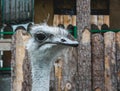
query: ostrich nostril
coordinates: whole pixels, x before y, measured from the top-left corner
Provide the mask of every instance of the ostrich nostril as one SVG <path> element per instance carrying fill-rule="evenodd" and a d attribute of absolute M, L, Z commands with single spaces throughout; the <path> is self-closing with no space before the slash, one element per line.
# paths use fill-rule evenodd
<path fill-rule="evenodd" d="M 61 39 L 61 42 L 65 42 L 66 40 L 65 39 Z"/>

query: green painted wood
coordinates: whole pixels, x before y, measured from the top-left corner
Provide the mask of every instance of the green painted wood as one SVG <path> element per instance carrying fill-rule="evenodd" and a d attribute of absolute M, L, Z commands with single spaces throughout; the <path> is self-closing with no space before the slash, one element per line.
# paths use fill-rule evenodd
<path fill-rule="evenodd" d="M 0 71 L 11 71 L 11 68 L 5 67 L 7 68 L 0 68 Z"/>
<path fill-rule="evenodd" d="M 119 32 L 120 30 L 90 30 L 91 33 L 99 33 L 112 32 Z"/>
<path fill-rule="evenodd" d="M 0 34 L 9 34 L 10 35 L 16 33 L 14 32 L 0 32 Z"/>

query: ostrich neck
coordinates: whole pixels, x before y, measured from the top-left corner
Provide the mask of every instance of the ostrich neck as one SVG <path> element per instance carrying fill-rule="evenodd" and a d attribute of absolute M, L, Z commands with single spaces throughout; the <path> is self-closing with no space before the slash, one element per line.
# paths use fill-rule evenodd
<path fill-rule="evenodd" d="M 49 61 L 44 59 L 42 60 L 35 60 L 40 62 L 36 64 L 34 59 L 34 64 L 32 61 L 32 83 L 33 81 L 32 86 L 32 91 L 49 91 L 49 86 L 50 76 L 50 72 L 51 66 L 50 68 L 50 63 L 44 61 Z"/>
<path fill-rule="evenodd" d="M 30 61 L 31 59 L 32 74 L 32 91 L 49 91 L 50 74 L 50 72 L 52 64 L 59 55 L 64 48 L 65 47 L 58 46 L 52 47 L 47 45 L 46 47 L 45 45 L 38 50 L 31 50 L 32 48 L 27 51 L 29 51 Z"/>

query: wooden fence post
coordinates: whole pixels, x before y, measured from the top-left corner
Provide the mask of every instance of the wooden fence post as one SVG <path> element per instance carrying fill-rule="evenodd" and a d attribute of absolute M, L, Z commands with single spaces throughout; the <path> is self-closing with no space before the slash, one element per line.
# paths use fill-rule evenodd
<path fill-rule="evenodd" d="M 76 1 L 77 7 L 76 6 L 77 10 L 77 22 L 78 38 L 79 43 L 80 41 L 78 48 L 78 76 L 77 80 L 78 79 L 76 83 L 77 83 L 78 87 L 77 86 L 77 91 L 91 91 L 91 35 L 88 29 L 89 29 L 90 29 L 90 0 L 78 0 Z M 87 30 L 86 27 L 88 28 Z"/>
<path fill-rule="evenodd" d="M 116 65 L 116 56 L 115 41 L 115 33 L 113 32 L 107 32 L 105 33 L 104 34 L 105 51 L 105 91 L 117 91 L 117 75 L 116 72 L 117 74 Z"/>
<path fill-rule="evenodd" d="M 23 74 L 23 67 L 24 59 L 26 55 L 25 56 L 25 51 L 26 47 L 25 46 L 27 45 L 25 45 L 28 40 L 30 37 L 26 31 L 22 29 L 18 29 L 16 33 L 14 35 L 12 39 L 12 70 L 13 68 L 12 73 L 12 91 L 22 91 L 22 84 L 24 80 L 23 78 L 25 74 Z"/>
<path fill-rule="evenodd" d="M 116 58 L 117 62 L 117 85 L 118 83 L 117 87 L 118 91 L 120 91 L 120 32 L 116 33 L 116 52 L 117 52 L 116 57 L 117 59 Z"/>
<path fill-rule="evenodd" d="M 104 76 L 104 43 L 103 36 L 101 34 L 97 33 L 98 34 L 92 34 L 92 77 L 93 81 L 92 79 L 93 87 L 92 86 L 93 90 L 94 91 L 105 91 L 104 86 L 105 85 L 104 82 L 105 81 Z"/>
<path fill-rule="evenodd" d="M 82 34 L 81 39 L 78 50 L 79 50 L 78 53 L 78 73 L 79 79 L 78 77 L 79 84 L 78 82 L 79 88 L 80 89 L 76 91 L 91 91 L 91 43 L 90 45 L 91 41 L 91 35 L 88 29 L 84 29 L 86 30 L 83 30 Z"/>

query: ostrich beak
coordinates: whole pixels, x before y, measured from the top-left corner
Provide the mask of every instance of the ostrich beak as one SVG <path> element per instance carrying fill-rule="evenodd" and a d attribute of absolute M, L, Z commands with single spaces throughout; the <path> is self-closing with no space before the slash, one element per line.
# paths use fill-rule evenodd
<path fill-rule="evenodd" d="M 73 35 L 70 35 L 66 37 L 55 38 L 57 39 L 55 40 L 54 41 L 55 44 L 59 44 L 67 46 L 76 47 L 79 45 L 78 41 L 75 40 L 72 36 Z"/>
<path fill-rule="evenodd" d="M 77 47 L 79 43 L 77 43 L 79 42 L 75 40 L 71 40 L 67 38 L 62 38 L 60 42 L 60 44 L 73 47 Z"/>

